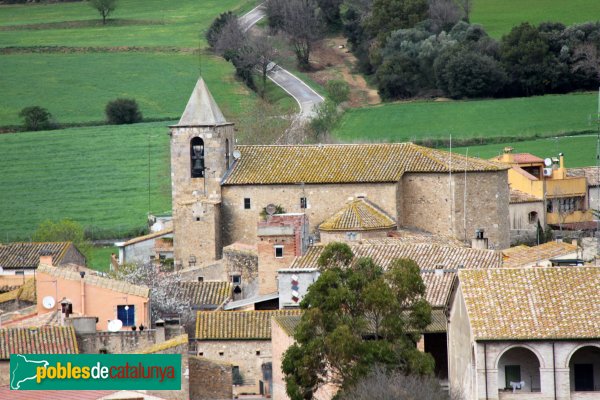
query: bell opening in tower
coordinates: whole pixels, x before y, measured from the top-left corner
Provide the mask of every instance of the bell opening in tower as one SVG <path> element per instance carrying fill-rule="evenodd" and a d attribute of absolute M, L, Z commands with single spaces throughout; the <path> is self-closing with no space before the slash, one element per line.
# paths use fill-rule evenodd
<path fill-rule="evenodd" d="M 194 137 L 191 141 L 190 147 L 191 169 L 191 178 L 203 178 L 205 169 L 204 162 L 204 144 L 202 139 L 198 137 Z"/>

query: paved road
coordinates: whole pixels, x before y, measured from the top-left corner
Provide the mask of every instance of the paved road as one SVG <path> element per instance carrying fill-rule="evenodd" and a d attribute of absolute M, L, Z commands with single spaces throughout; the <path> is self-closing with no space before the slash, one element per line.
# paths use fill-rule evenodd
<path fill-rule="evenodd" d="M 324 101 L 323 97 L 307 85 L 301 80 L 286 70 L 276 65 L 268 74 L 268 78 L 279 86 L 294 98 L 299 105 L 301 110 L 298 116 L 297 121 L 301 122 L 311 118 L 314 114 L 314 110 L 317 105 Z M 260 5 L 239 18 L 240 24 L 245 33 L 248 30 L 265 16 L 264 5 Z"/>

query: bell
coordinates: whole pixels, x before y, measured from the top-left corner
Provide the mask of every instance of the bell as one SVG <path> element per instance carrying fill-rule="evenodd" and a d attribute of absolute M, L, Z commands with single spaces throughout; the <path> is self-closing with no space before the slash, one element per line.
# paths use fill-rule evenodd
<path fill-rule="evenodd" d="M 204 169 L 203 160 L 201 157 L 199 157 L 195 159 L 193 168 L 194 172 L 199 174 L 203 172 Z"/>

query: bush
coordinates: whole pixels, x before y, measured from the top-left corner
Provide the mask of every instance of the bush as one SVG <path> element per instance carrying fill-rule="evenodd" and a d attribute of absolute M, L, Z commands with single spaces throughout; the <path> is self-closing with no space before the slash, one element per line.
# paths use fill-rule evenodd
<path fill-rule="evenodd" d="M 349 96 L 349 88 L 348 84 L 344 81 L 340 80 L 333 80 L 327 82 L 326 87 L 327 92 L 330 99 L 337 105 L 348 100 Z"/>
<path fill-rule="evenodd" d="M 339 120 L 340 116 L 338 112 L 336 104 L 332 100 L 327 100 L 320 104 L 316 108 L 316 114 L 314 118 L 310 121 L 310 126 L 316 135 L 317 138 L 322 137 L 333 129 Z"/>
<path fill-rule="evenodd" d="M 211 25 L 206 32 L 206 38 L 208 43 L 210 47 L 214 49 L 219 39 L 221 31 L 227 24 L 231 19 L 236 19 L 237 17 L 230 11 L 221 14 L 213 21 Z"/>
<path fill-rule="evenodd" d="M 24 122 L 24 128 L 29 131 L 36 131 L 40 130 L 51 129 L 54 125 L 52 121 L 52 116 L 50 112 L 46 109 L 38 106 L 30 106 L 22 109 L 19 113 L 19 117 L 23 118 Z"/>
<path fill-rule="evenodd" d="M 108 122 L 111 124 L 130 124 L 140 122 L 142 121 L 142 114 L 139 109 L 136 101 L 132 99 L 119 98 L 108 103 L 105 110 Z"/>

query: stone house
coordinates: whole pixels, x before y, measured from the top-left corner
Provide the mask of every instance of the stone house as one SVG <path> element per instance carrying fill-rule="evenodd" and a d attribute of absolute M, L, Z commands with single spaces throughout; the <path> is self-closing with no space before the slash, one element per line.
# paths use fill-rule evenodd
<path fill-rule="evenodd" d="M 510 216 L 510 232 L 511 244 L 521 240 L 535 240 L 537 232 L 538 221 L 543 230 L 545 226 L 545 212 L 543 199 L 541 199 L 518 190 L 511 189 L 510 194 L 509 214 Z"/>
<path fill-rule="evenodd" d="M 170 228 L 131 239 L 125 242 L 118 242 L 114 245 L 119 248 L 118 261 L 120 265 L 127 263 L 139 263 L 144 264 L 152 261 L 161 262 L 169 262 L 173 265 L 173 229 Z"/>
<path fill-rule="evenodd" d="M 477 228 L 485 229 L 494 248 L 506 248 L 509 244 L 509 191 L 506 165 L 423 147 L 411 143 L 381 144 L 255 146 L 238 146 L 235 141 L 233 124 L 228 123 L 201 78 L 197 83 L 179 122 L 171 127 L 170 136 L 175 262 L 187 268 L 192 260 L 206 265 L 221 258 L 223 247 L 238 242 L 257 244 L 259 214 L 269 204 L 279 205 L 288 213 L 305 213 L 313 227 L 310 232 L 316 241 L 319 235 L 318 226 L 350 201 L 358 198 L 377 199 L 377 206 L 394 220 L 399 227 L 412 227 L 435 233 L 463 239 Z"/>
<path fill-rule="evenodd" d="M 86 265 L 86 260 L 82 253 L 76 248 L 72 242 L 30 242 L 16 243 L 17 242 L 4 245 L 0 244 L 0 275 L 32 275 L 40 263 L 40 259 L 46 264 L 58 267 L 68 264 Z"/>
<path fill-rule="evenodd" d="M 600 209 L 600 176 L 598 167 L 594 166 L 588 166 L 590 167 L 572 168 L 567 168 L 567 176 L 577 178 L 585 177 L 587 182 L 587 198 L 588 202 L 587 207 L 591 209 Z M 598 219 L 596 216 L 594 220 Z"/>
<path fill-rule="evenodd" d="M 458 274 L 459 284 L 452 301 L 448 329 L 450 386 L 463 392 L 465 400 L 526 399 L 555 400 L 600 399 L 600 284 L 600 267 L 540 267 L 536 268 L 507 268 L 480 270 L 461 270 Z"/>
<path fill-rule="evenodd" d="M 121 329 L 128 330 L 141 325 L 150 327 L 150 318 L 149 289 L 144 286 L 133 285 L 123 281 L 107 278 L 89 273 L 81 272 L 41 264 L 37 269 L 36 284 L 37 314 L 50 313 L 59 310 L 67 317 L 71 315 L 90 316 L 97 317 L 97 329 L 106 330 L 110 320 L 121 320 L 123 326 Z"/>
<path fill-rule="evenodd" d="M 74 329 L 71 327 L 47 326 L 36 328 L 4 328 L 0 329 L 0 386 L 9 385 L 10 357 L 11 354 L 78 354 L 79 351 Z"/>
<path fill-rule="evenodd" d="M 271 320 L 272 316 L 291 315 L 299 315 L 299 310 L 277 310 L 273 311 L 230 311 L 198 312 L 196 324 L 196 348 L 197 356 L 232 364 L 234 379 L 234 384 L 238 393 L 270 393 L 271 352 Z"/>

